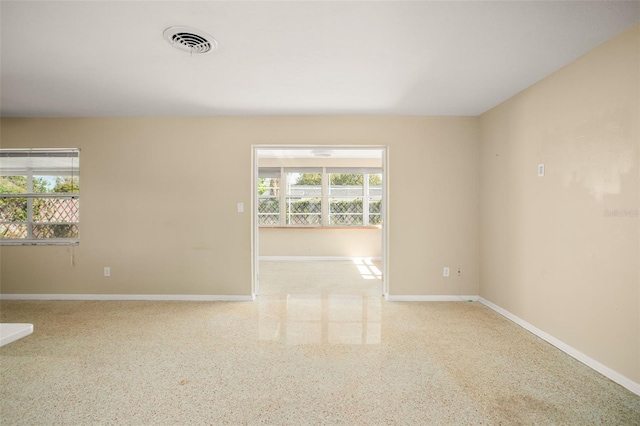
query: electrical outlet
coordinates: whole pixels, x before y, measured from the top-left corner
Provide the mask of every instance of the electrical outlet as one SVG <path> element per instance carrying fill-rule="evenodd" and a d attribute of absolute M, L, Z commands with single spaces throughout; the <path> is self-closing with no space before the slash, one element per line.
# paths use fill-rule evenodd
<path fill-rule="evenodd" d="M 444 267 L 443 270 L 443 276 L 445 277 L 449 277 L 450 275 L 450 268 L 448 267 Z"/>
<path fill-rule="evenodd" d="M 538 177 L 544 177 L 545 175 L 545 165 L 543 164 L 538 164 Z"/>
<path fill-rule="evenodd" d="M 110 277 L 110 267 L 106 266 L 108 267 L 104 267 L 104 276 L 106 277 Z"/>

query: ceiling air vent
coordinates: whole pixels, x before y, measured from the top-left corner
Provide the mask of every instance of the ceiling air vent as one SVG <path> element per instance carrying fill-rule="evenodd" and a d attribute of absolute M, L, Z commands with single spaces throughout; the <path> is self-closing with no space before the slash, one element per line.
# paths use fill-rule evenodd
<path fill-rule="evenodd" d="M 217 41 L 210 35 L 203 31 L 194 28 L 186 27 L 169 27 L 164 32 L 164 38 L 173 46 L 181 50 L 194 54 L 204 54 L 217 49 Z"/>

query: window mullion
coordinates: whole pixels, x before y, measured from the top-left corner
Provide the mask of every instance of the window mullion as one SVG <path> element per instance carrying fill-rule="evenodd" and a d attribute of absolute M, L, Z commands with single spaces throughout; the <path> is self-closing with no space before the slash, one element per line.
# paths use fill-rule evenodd
<path fill-rule="evenodd" d="M 280 226 L 285 226 L 287 222 L 286 221 L 286 195 L 289 191 L 289 188 L 286 175 L 283 167 L 280 168 L 279 191 L 279 218 Z"/>
<path fill-rule="evenodd" d="M 369 226 L 369 174 L 364 172 L 363 177 L 363 226 Z"/>
<path fill-rule="evenodd" d="M 330 223 L 329 216 L 330 208 L 329 210 L 328 193 L 328 185 L 329 187 L 328 177 L 326 171 L 326 167 L 322 167 L 321 192 L 322 197 L 321 200 L 321 222 L 322 226 L 328 226 Z"/>
<path fill-rule="evenodd" d="M 33 197 L 27 197 L 27 239 L 33 239 Z M 33 169 L 27 169 L 27 193 L 32 195 L 34 191 L 33 186 Z"/>

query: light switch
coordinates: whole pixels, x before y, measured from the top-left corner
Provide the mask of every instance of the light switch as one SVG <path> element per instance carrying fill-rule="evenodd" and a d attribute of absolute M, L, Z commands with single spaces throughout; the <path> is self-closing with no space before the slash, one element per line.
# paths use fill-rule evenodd
<path fill-rule="evenodd" d="M 538 164 L 538 177 L 543 177 L 545 174 L 545 165 L 543 164 Z"/>
<path fill-rule="evenodd" d="M 244 204 L 242 203 L 237 203 L 237 212 L 241 213 L 244 212 Z"/>

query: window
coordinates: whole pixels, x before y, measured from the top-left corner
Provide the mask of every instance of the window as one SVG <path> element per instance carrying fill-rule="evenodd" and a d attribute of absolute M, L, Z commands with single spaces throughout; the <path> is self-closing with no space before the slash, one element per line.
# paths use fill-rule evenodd
<path fill-rule="evenodd" d="M 328 173 L 329 225 L 364 225 L 363 215 L 364 204 L 363 175 L 354 173 Z"/>
<path fill-rule="evenodd" d="M 368 216 L 370 225 L 378 225 L 382 224 L 382 217 L 381 213 L 382 201 L 382 173 L 373 171 L 375 173 L 368 173 L 368 179 L 369 183 L 368 187 L 368 191 L 365 191 L 366 197 L 368 197 Z"/>
<path fill-rule="evenodd" d="M 260 226 L 359 226 L 380 225 L 382 221 L 381 211 L 382 197 L 382 174 L 380 168 L 260 168 L 258 179 L 258 222 Z M 286 184 L 281 192 L 280 181 Z"/>
<path fill-rule="evenodd" d="M 328 180 L 329 214 L 329 224 L 337 226 L 359 226 L 377 225 L 382 223 L 380 212 L 382 197 L 382 175 L 380 169 L 370 168 L 358 168 L 354 169 L 342 168 L 327 168 Z"/>
<path fill-rule="evenodd" d="M 280 168 L 260 168 L 258 182 L 258 222 L 260 226 L 267 225 L 276 226 L 280 224 L 280 180 L 281 172 Z"/>
<path fill-rule="evenodd" d="M 26 150 L 0 149 L 0 244 L 73 244 L 78 242 L 79 234 L 79 149 L 32 149 Z"/>
<path fill-rule="evenodd" d="M 286 183 L 285 202 L 286 210 L 285 225 L 302 226 L 322 226 L 322 169 L 306 168 L 308 169 L 285 169 Z"/>

